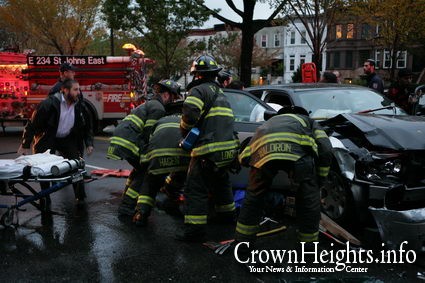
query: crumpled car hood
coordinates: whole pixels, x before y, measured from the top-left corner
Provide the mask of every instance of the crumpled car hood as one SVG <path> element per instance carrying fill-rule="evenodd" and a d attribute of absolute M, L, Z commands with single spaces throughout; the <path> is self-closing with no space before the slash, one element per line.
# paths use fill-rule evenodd
<path fill-rule="evenodd" d="M 397 150 L 425 150 L 425 117 L 419 116 L 393 116 L 385 115 L 363 114 L 342 114 L 323 122 L 322 125 L 340 125 L 348 121 L 352 123 L 356 127 L 365 134 L 365 137 L 372 145 Z"/>

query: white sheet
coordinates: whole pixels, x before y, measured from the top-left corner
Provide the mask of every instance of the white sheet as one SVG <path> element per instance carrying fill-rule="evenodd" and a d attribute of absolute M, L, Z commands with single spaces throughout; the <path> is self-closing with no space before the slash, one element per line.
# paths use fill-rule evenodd
<path fill-rule="evenodd" d="M 15 162 L 15 160 L 11 159 L 3 159 L 1 160 L 0 161 L 0 179 L 9 179 L 18 177 L 22 175 L 23 169 L 26 166 Z"/>
<path fill-rule="evenodd" d="M 9 179 L 16 178 L 22 176 L 23 172 L 23 168 L 26 166 L 31 166 L 31 172 L 32 176 L 51 176 L 51 167 L 59 164 L 63 162 L 69 160 L 63 158 L 63 157 L 51 154 L 46 151 L 45 153 L 41 153 L 32 155 L 23 155 L 15 159 L 0 159 L 0 179 Z"/>
<path fill-rule="evenodd" d="M 65 159 L 61 156 L 56 155 L 52 154 L 49 153 L 50 149 L 47 152 L 30 155 L 23 155 L 15 159 L 15 162 L 21 164 L 32 166 L 36 166 L 48 163 L 54 162 L 56 161 L 60 163 L 61 162 Z"/>

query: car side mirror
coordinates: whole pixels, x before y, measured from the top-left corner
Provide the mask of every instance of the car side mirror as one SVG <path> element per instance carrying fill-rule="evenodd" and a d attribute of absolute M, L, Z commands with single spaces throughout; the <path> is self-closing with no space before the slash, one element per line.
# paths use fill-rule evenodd
<path fill-rule="evenodd" d="M 266 121 L 273 117 L 273 116 L 277 115 L 277 112 L 273 110 L 265 110 L 264 115 L 264 120 Z"/>

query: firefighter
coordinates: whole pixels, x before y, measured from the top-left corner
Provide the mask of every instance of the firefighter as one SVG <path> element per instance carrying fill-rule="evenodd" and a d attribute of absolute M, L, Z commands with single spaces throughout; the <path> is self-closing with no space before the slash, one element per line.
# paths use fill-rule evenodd
<path fill-rule="evenodd" d="M 328 136 L 316 121 L 309 118 L 306 110 L 300 107 L 288 106 L 281 109 L 278 114 L 267 121 L 257 129 L 249 144 L 238 157 L 243 166 L 250 166 L 249 181 L 246 197 L 242 206 L 237 222 L 235 240 L 239 242 L 255 242 L 258 226 L 265 204 L 265 196 L 271 185 L 274 177 L 280 169 L 287 173 L 293 184 L 297 184 L 296 201 L 296 211 L 298 226 L 297 236 L 300 242 L 313 242 L 318 240 L 318 236 L 320 216 L 320 190 L 318 185 L 325 184 L 332 159 L 331 146 Z"/>
<path fill-rule="evenodd" d="M 146 173 L 144 177 L 137 204 L 137 212 L 132 221 L 138 226 L 145 226 L 155 203 L 155 197 L 160 188 L 164 185 L 163 191 L 168 196 L 170 205 L 175 204 L 174 207 L 177 211 L 180 193 L 179 192 L 183 185 L 186 177 L 186 173 L 190 158 L 190 153 L 179 147 L 179 143 L 181 139 L 181 135 L 179 127 L 180 116 L 167 116 L 162 118 L 154 125 L 148 147 L 146 153 L 141 156 L 141 162 L 146 164 Z"/>
<path fill-rule="evenodd" d="M 217 80 L 221 87 L 223 88 L 227 88 L 228 86 L 232 81 L 232 73 L 231 75 L 230 71 L 221 70 L 218 74 L 217 76 Z"/>
<path fill-rule="evenodd" d="M 203 239 L 207 222 L 208 208 L 208 194 L 212 192 L 215 202 L 215 209 L 218 216 L 224 220 L 234 221 L 235 205 L 233 199 L 232 190 L 227 170 L 232 162 L 236 157 L 239 144 L 234 132 L 234 118 L 232 110 L 219 85 L 215 80 L 220 69 L 214 58 L 208 55 L 201 55 L 193 63 L 191 71 L 195 78 L 191 85 L 188 96 L 183 103 L 182 114 L 180 125 L 182 136 L 186 137 L 193 127 L 199 128 L 200 134 L 191 151 L 191 157 L 184 191 L 185 197 L 184 228 L 176 233 L 176 239 L 186 241 L 197 241 Z"/>
<path fill-rule="evenodd" d="M 116 127 L 107 152 L 107 158 L 118 160 L 123 159 L 127 160 L 133 169 L 127 181 L 122 200 L 118 212 L 119 216 L 133 216 L 134 214 L 140 187 L 144 176 L 144 168 L 140 162 L 140 155 L 143 149 L 148 143 L 151 132 L 152 126 L 166 113 L 164 105 L 170 102 L 179 95 L 180 89 L 179 85 L 175 81 L 168 80 L 162 80 L 154 85 L 155 95 L 152 99 L 132 110 L 131 114 L 127 115 L 120 124 Z"/>
<path fill-rule="evenodd" d="M 55 85 L 50 89 L 48 95 L 53 95 L 58 92 L 60 92 L 64 81 L 67 79 L 71 79 L 74 80 L 75 78 L 75 71 L 78 69 L 73 65 L 67 62 L 60 65 L 59 70 L 60 77 L 59 78 Z"/>

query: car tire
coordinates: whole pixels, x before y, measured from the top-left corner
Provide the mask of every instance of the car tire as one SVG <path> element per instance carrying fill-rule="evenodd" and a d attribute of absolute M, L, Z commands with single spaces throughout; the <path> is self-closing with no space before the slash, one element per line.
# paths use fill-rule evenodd
<path fill-rule="evenodd" d="M 353 196 L 346 181 L 337 169 L 331 168 L 328 175 L 328 183 L 323 187 L 321 192 L 322 210 L 325 213 L 333 220 L 340 224 L 345 224 L 352 223 L 355 208 L 354 207 L 354 203 Z"/>

